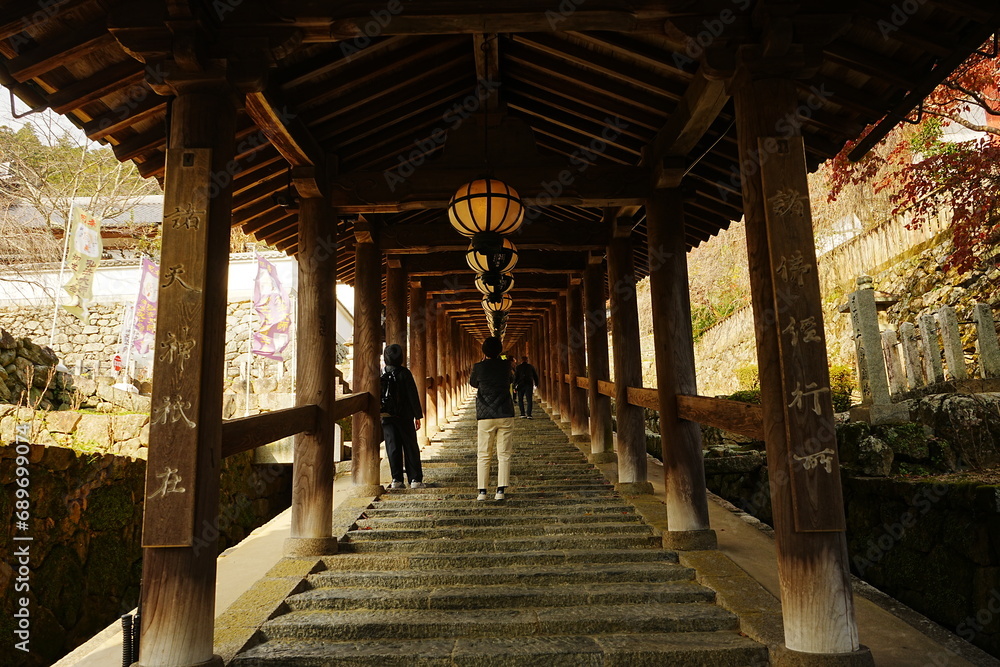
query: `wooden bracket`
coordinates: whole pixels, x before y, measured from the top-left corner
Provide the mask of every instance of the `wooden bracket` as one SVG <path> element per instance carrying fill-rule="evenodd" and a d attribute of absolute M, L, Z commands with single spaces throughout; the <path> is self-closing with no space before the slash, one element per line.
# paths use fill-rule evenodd
<path fill-rule="evenodd" d="M 354 223 L 354 234 L 357 243 L 375 243 L 375 231 L 373 225 L 363 216 L 358 216 Z"/>

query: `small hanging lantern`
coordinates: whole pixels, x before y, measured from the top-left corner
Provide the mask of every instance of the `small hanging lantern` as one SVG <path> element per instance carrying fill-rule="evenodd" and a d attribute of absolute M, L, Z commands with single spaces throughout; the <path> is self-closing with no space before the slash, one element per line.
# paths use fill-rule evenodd
<path fill-rule="evenodd" d="M 503 294 L 510 291 L 515 283 L 512 274 L 508 273 L 484 273 L 477 276 L 475 283 L 476 288 L 482 293 L 486 295 L 495 294 Z"/>
<path fill-rule="evenodd" d="M 497 252 L 488 253 L 479 251 L 471 244 L 466 254 L 466 260 L 470 268 L 478 273 L 499 272 L 510 272 L 515 266 L 518 259 L 518 252 L 511 240 L 503 239 L 501 249 Z"/>
<path fill-rule="evenodd" d="M 448 207 L 448 215 L 450 223 L 460 234 L 471 238 L 474 247 L 489 254 L 497 252 L 502 246 L 502 235 L 512 233 L 520 227 L 524 216 L 524 209 L 517 192 L 505 183 L 495 179 L 478 179 L 460 187 L 451 200 Z"/>
<path fill-rule="evenodd" d="M 512 299 L 509 294 L 489 294 L 482 301 L 483 308 L 487 313 L 506 312 L 510 310 L 512 306 Z"/>

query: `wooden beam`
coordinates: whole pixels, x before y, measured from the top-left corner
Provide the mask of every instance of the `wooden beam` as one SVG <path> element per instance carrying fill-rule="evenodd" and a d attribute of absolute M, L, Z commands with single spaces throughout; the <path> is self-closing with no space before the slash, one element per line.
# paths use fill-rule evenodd
<path fill-rule="evenodd" d="M 663 22 L 675 16 L 691 13 L 689 0 L 626 2 L 622 0 L 609 0 L 597 8 L 575 4 L 557 7 L 535 0 L 518 0 L 504 3 L 500 12 L 498 6 L 452 0 L 439 0 L 413 8 L 392 17 L 381 30 L 383 35 L 509 33 L 571 31 L 607 31 L 663 34 Z M 281 21 L 260 9 L 238 8 L 231 20 L 261 25 L 292 26 L 302 29 L 306 42 L 323 42 L 347 40 L 367 36 L 373 11 L 385 11 L 385 2 L 356 2 L 331 5 L 320 0 L 288 0 L 282 3 Z M 725 0 L 707 0 L 699 4 L 699 12 L 707 16 L 716 16 L 732 3 Z"/>
<path fill-rule="evenodd" d="M 497 33 L 474 33 L 473 42 L 477 81 L 500 82 L 499 42 Z M 495 92 L 484 96 L 483 109 L 490 114 L 500 110 L 500 94 Z"/>
<path fill-rule="evenodd" d="M 60 115 L 82 107 L 112 93 L 143 82 L 146 72 L 139 63 L 131 59 L 108 66 L 87 77 L 67 86 L 61 88 L 49 96 L 49 108 Z M 153 95 L 152 91 L 147 90 L 146 94 Z"/>
<path fill-rule="evenodd" d="M 304 405 L 235 419 L 222 421 L 222 454 L 223 458 L 269 444 L 295 434 L 315 429 L 320 409 L 315 405 Z"/>
<path fill-rule="evenodd" d="M 550 251 L 528 250 L 523 251 L 519 250 L 518 262 L 514 270 L 516 277 L 523 274 L 558 274 L 582 272 L 585 266 L 584 257 L 573 251 Z M 457 251 L 430 253 L 423 255 L 409 255 L 407 263 L 407 270 L 411 276 L 431 276 L 471 270 L 465 260 L 465 250 Z M 390 256 L 398 257 L 401 255 L 395 254 Z"/>
<path fill-rule="evenodd" d="M 731 98 L 726 91 L 726 85 L 724 81 L 710 80 L 700 73 L 694 79 L 678 104 L 677 108 L 651 143 L 650 148 L 650 164 L 653 169 L 653 177 L 657 187 L 677 187 L 685 174 L 683 170 L 679 172 L 668 169 L 663 159 L 679 156 L 687 156 L 701 140 Z"/>
<path fill-rule="evenodd" d="M 92 50 L 115 42 L 114 38 L 107 30 L 106 19 L 103 15 L 98 19 L 82 26 L 76 26 L 67 33 L 58 37 L 46 39 L 42 44 L 24 54 L 10 59 L 7 64 L 10 74 L 19 82 L 24 82 L 66 64 L 74 62 Z"/>
<path fill-rule="evenodd" d="M 280 102 L 274 93 L 254 92 L 246 95 L 246 112 L 271 143 L 292 167 L 312 166 L 322 168 L 325 164 L 325 153 L 296 114 L 285 104 Z"/>
<path fill-rule="evenodd" d="M 516 189 L 527 206 L 534 206 L 539 197 L 544 205 L 561 204 L 590 207 L 614 206 L 641 203 L 649 193 L 649 170 L 640 167 L 595 165 L 589 166 L 556 160 L 550 165 L 495 169 L 494 177 L 504 181 Z M 406 178 L 392 171 L 349 172 L 331 177 L 331 190 L 334 206 L 343 213 L 385 213 L 424 208 L 445 208 L 458 187 L 479 177 L 483 167 L 471 165 L 467 168 L 435 168 L 428 166 L 417 168 Z"/>

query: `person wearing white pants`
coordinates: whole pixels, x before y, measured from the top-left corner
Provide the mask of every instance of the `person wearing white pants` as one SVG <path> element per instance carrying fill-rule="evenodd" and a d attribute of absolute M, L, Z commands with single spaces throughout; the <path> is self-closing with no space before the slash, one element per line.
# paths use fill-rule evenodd
<path fill-rule="evenodd" d="M 478 485 L 481 494 L 485 495 L 485 491 L 489 484 L 491 465 L 495 446 L 498 464 L 497 477 L 498 495 L 502 496 L 509 483 L 510 462 L 513 451 L 512 426 L 513 417 L 505 418 L 486 419 L 478 420 L 478 456 L 477 461 Z"/>
<path fill-rule="evenodd" d="M 478 429 L 478 452 L 477 467 L 479 492 L 477 500 L 483 501 L 487 499 L 486 489 L 489 483 L 489 475 L 494 448 L 496 449 L 498 461 L 498 482 L 495 500 L 504 500 L 506 488 L 509 482 L 510 463 L 513 447 L 511 433 L 514 415 L 514 408 L 510 387 L 513 375 L 509 363 L 501 358 L 502 344 L 499 338 L 491 337 L 485 340 L 482 347 L 485 359 L 475 364 L 470 377 L 470 385 L 477 389 L 476 406 Z"/>

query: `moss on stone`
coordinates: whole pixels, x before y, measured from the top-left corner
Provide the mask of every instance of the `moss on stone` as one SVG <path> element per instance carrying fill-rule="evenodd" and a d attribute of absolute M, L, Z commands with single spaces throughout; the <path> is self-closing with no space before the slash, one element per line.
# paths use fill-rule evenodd
<path fill-rule="evenodd" d="M 119 536 L 109 534 L 95 536 L 90 543 L 90 552 L 86 566 L 86 587 L 89 592 L 113 596 L 118 596 L 127 589 L 130 582 L 128 580 L 133 562 L 141 556 L 137 545 L 125 544 Z"/>
<path fill-rule="evenodd" d="M 87 498 L 87 509 L 85 515 L 91 529 L 98 531 L 112 530 L 123 527 L 132 522 L 135 511 L 135 506 L 130 488 L 124 485 L 113 484 L 95 488 Z"/>
<path fill-rule="evenodd" d="M 895 425 L 879 426 L 874 429 L 880 438 L 891 447 L 896 455 L 914 462 L 924 462 L 929 460 L 930 456 L 927 434 L 922 424 L 909 423 Z"/>
<path fill-rule="evenodd" d="M 84 587 L 78 584 L 84 579 L 84 570 L 75 551 L 67 546 L 59 544 L 53 547 L 33 577 L 32 588 L 40 605 L 53 610 L 60 624 L 66 628 L 74 627 L 79 620 L 84 594 Z"/>

